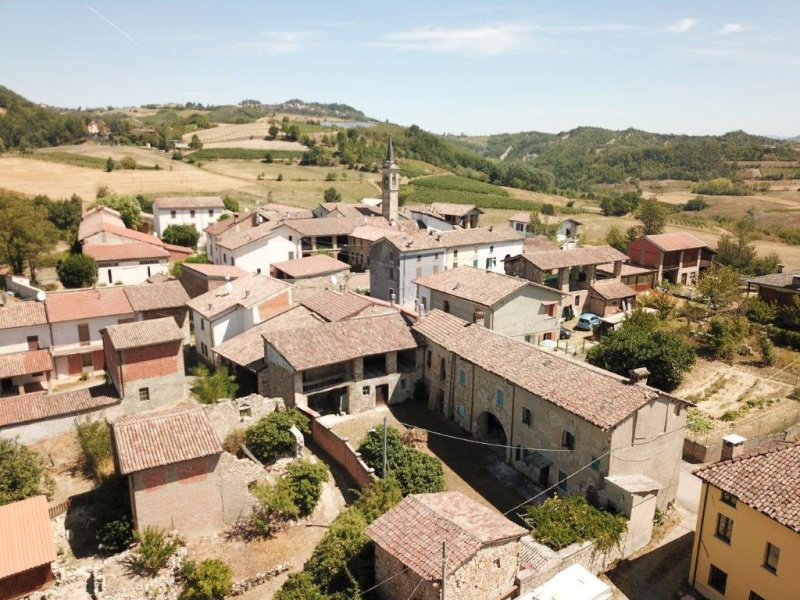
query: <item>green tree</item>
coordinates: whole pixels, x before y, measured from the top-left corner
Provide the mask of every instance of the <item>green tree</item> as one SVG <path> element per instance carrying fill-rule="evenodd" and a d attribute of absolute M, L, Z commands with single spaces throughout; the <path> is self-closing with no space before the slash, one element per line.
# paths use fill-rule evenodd
<path fill-rule="evenodd" d="M 341 202 L 342 198 L 341 194 L 337 191 L 335 187 L 330 187 L 325 190 L 323 196 L 324 202 Z"/>
<path fill-rule="evenodd" d="M 238 213 L 240 210 L 240 206 L 239 202 L 235 199 L 227 195 L 223 197 L 223 201 L 225 209 L 234 213 Z"/>
<path fill-rule="evenodd" d="M 82 216 L 82 199 L 78 196 L 74 194 L 69 200 L 61 201 L 52 201 L 46 196 L 35 196 L 33 205 L 44 208 L 47 212 L 49 221 L 59 230 L 61 239 L 68 241 L 74 239 Z"/>
<path fill-rule="evenodd" d="M 549 203 L 544 203 L 546 204 L 543 204 L 540 210 L 541 214 L 544 215 L 551 216 L 555 215 L 555 209 L 554 205 Z"/>
<path fill-rule="evenodd" d="M 707 300 L 714 310 L 727 308 L 741 299 L 740 276 L 732 267 L 715 265 L 704 273 L 697 282 L 696 288 L 701 297 Z"/>
<path fill-rule="evenodd" d="M 109 156 L 107 159 L 105 169 L 108 172 L 112 172 L 115 168 L 115 162 L 112 157 Z"/>
<path fill-rule="evenodd" d="M 619 330 L 606 334 L 599 343 L 587 352 L 588 363 L 627 377 L 630 370 L 645 366 L 650 372 L 649 384 L 665 391 L 671 391 L 679 385 L 685 373 L 691 368 L 695 361 L 695 353 L 691 346 L 682 341 L 674 332 L 661 328 L 655 316 L 636 309 L 623 323 Z"/>
<path fill-rule="evenodd" d="M 285 411 L 271 413 L 247 429 L 245 433 L 245 443 L 252 453 L 262 462 L 268 464 L 289 453 L 294 449 L 295 440 L 289 430 L 294 425 L 303 435 L 310 432 L 308 418 L 295 408 Z"/>
<path fill-rule="evenodd" d="M 54 487 L 53 482 L 46 470 L 44 461 L 41 456 L 15 440 L 4 439 L 0 438 L 0 506 L 40 494 L 51 494 Z"/>
<path fill-rule="evenodd" d="M 95 283 L 97 276 L 97 264 L 93 258 L 84 254 L 71 254 L 59 261 L 56 267 L 56 271 L 60 281 L 65 288 L 73 288 L 90 287 Z"/>
<path fill-rule="evenodd" d="M 627 520 L 622 516 L 594 508 L 583 495 L 571 495 L 562 498 L 557 496 L 546 500 L 541 504 L 527 507 L 524 519 L 531 529 L 535 540 L 557 551 L 573 544 L 588 541 L 594 542 L 596 549 L 603 552 L 620 545 L 627 528 Z"/>
<path fill-rule="evenodd" d="M 194 226 L 190 224 L 171 224 L 163 231 L 162 238 L 165 243 L 194 249 L 197 245 L 200 234 Z"/>
<path fill-rule="evenodd" d="M 234 398 L 238 388 L 235 376 L 229 373 L 227 367 L 220 367 L 211 373 L 206 365 L 198 365 L 194 371 L 195 380 L 192 390 L 195 397 L 198 401 L 204 404 L 215 404 L 219 399 L 230 398 Z"/>
<path fill-rule="evenodd" d="M 746 298 L 745 305 L 746 316 L 752 321 L 764 325 L 771 323 L 777 317 L 779 310 L 777 304 L 773 302 L 766 302 L 757 297 Z"/>
<path fill-rule="evenodd" d="M 181 598 L 185 600 L 222 600 L 232 593 L 232 570 L 225 562 L 219 559 L 206 559 L 199 563 L 189 560 L 184 563 L 181 572 L 185 585 Z"/>
<path fill-rule="evenodd" d="M 770 366 L 774 365 L 776 358 L 773 343 L 766 334 L 762 332 L 759 336 L 758 341 L 762 359 L 762 366 Z"/>
<path fill-rule="evenodd" d="M 112 196 L 99 197 L 92 205 L 92 209 L 99 206 L 105 206 L 119 212 L 125 226 L 131 229 L 138 230 L 141 223 L 140 217 L 141 211 L 141 206 L 136 198 L 125 196 Z"/>
<path fill-rule="evenodd" d="M 642 201 L 637 210 L 637 218 L 642 222 L 642 231 L 644 235 L 652 235 L 659 234 L 664 232 L 667 220 L 667 210 L 658 201 L 652 198 L 649 198 Z"/>
<path fill-rule="evenodd" d="M 40 257 L 54 249 L 59 238 L 58 231 L 49 219 L 49 213 L 44 207 L 36 205 L 29 200 L 20 196 L 0 191 L 0 261 L 9 264 L 15 274 L 24 274 L 25 268 L 29 269 L 32 281 L 36 282 L 36 271 Z"/>
<path fill-rule="evenodd" d="M 606 243 L 620 252 L 627 253 L 628 240 L 619 227 L 613 225 L 609 230 L 606 236 Z"/>
<path fill-rule="evenodd" d="M 269 126 L 268 132 L 269 136 L 273 139 L 276 139 L 279 133 L 280 133 L 280 129 L 277 125 L 273 124 Z"/>
<path fill-rule="evenodd" d="M 198 135 L 194 134 L 191 138 L 189 145 L 193 150 L 200 150 L 203 148 L 203 144 Z"/>
<path fill-rule="evenodd" d="M 121 159 L 119 164 L 122 169 L 130 170 L 134 170 L 138 167 L 135 159 L 129 156 L 126 156 Z"/>
<path fill-rule="evenodd" d="M 720 359 L 731 361 L 742 346 L 743 341 L 745 337 L 749 332 L 749 323 L 745 318 L 737 315 L 716 316 L 710 320 L 707 335 L 708 342 L 715 356 Z"/>
<path fill-rule="evenodd" d="M 297 125 L 292 124 L 287 127 L 284 127 L 285 135 L 285 139 L 288 141 L 297 141 L 300 136 L 300 131 Z"/>
<path fill-rule="evenodd" d="M 662 320 L 666 320 L 675 308 L 677 304 L 677 299 L 667 292 L 656 289 L 640 296 L 638 300 L 639 307 L 647 308 L 651 308 L 657 311 Z"/>

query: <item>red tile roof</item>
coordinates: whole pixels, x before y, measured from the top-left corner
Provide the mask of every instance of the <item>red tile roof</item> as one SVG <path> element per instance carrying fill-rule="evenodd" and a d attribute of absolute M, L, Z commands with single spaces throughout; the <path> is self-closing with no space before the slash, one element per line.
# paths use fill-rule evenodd
<path fill-rule="evenodd" d="M 272 236 L 282 223 L 279 221 L 267 221 L 255 226 L 242 227 L 238 225 L 231 229 L 226 230 L 224 233 L 218 235 L 216 244 L 224 249 L 235 250 L 252 242 Z"/>
<path fill-rule="evenodd" d="M 130 229 L 123 227 L 108 225 L 104 223 L 101 230 L 123 237 L 138 241 L 147 243 L 158 246 L 164 246 L 164 242 L 155 236 Z"/>
<path fill-rule="evenodd" d="M 43 349 L 31 351 L 0 355 L 0 378 L 4 378 L 13 377 L 25 374 L 31 374 L 44 372 L 52 370 L 52 361 L 48 350 Z"/>
<path fill-rule="evenodd" d="M 183 341 L 183 335 L 172 316 L 157 319 L 147 320 L 109 326 L 105 330 L 112 348 L 116 350 L 122 350 L 179 341 Z"/>
<path fill-rule="evenodd" d="M 201 264 L 191 263 L 182 263 L 181 270 L 188 270 L 196 272 L 204 276 L 209 279 L 223 279 L 227 276 L 230 276 L 231 280 L 248 275 L 247 271 L 235 266 L 229 265 Z"/>
<path fill-rule="evenodd" d="M 113 386 L 103 385 L 71 391 L 49 394 L 42 392 L 37 392 L 15 396 L 0 398 L 0 427 L 6 427 L 64 415 L 77 415 L 87 411 L 112 406 L 120 401 Z"/>
<path fill-rule="evenodd" d="M 43 494 L 0 506 L 0 580 L 34 568 L 54 562 L 57 558 L 52 527 L 50 522 L 47 499 Z"/>
<path fill-rule="evenodd" d="M 580 266 L 595 265 L 618 261 L 628 261 L 629 257 L 609 246 L 603 246 L 591 247 L 590 246 L 564 250 L 546 251 L 522 254 L 521 258 L 528 261 L 535 267 L 543 271 Z"/>
<path fill-rule="evenodd" d="M 292 288 L 289 283 L 261 274 L 252 274 L 231 281 L 220 287 L 205 293 L 190 300 L 187 304 L 192 310 L 207 318 L 213 318 L 238 306 L 249 307 L 282 292 L 286 292 Z"/>
<path fill-rule="evenodd" d="M 318 236 L 347 235 L 360 226 L 368 223 L 367 217 L 335 217 L 303 219 L 286 219 L 283 224 L 293 229 L 305 237 Z"/>
<path fill-rule="evenodd" d="M 286 261 L 273 263 L 272 267 L 284 273 L 290 278 L 296 279 L 303 278 L 318 277 L 351 269 L 348 264 L 324 254 L 320 254 Z"/>
<path fill-rule="evenodd" d="M 143 312 L 184 307 L 189 300 L 188 295 L 180 282 L 176 280 L 158 282 L 124 287 L 125 293 L 133 310 Z"/>
<path fill-rule="evenodd" d="M 50 322 L 58 322 L 89 319 L 99 317 L 129 314 L 134 312 L 123 287 L 84 289 L 72 291 L 52 292 L 47 294 L 45 305 Z"/>
<path fill-rule="evenodd" d="M 637 292 L 625 284 L 614 280 L 599 280 L 591 288 L 592 291 L 605 300 L 613 300 L 626 298 L 636 296 Z"/>
<path fill-rule="evenodd" d="M 224 208 L 224 203 L 221 197 L 217 196 L 193 196 L 189 197 L 155 197 L 153 203 L 154 208 L 164 209 L 168 209 L 219 208 Z"/>
<path fill-rule="evenodd" d="M 83 254 L 87 255 L 97 261 L 113 261 L 160 258 L 169 258 L 169 253 L 161 247 L 142 242 L 130 242 L 132 243 L 110 244 L 95 244 L 85 245 L 82 250 Z"/>
<path fill-rule="evenodd" d="M 112 423 L 114 447 L 121 474 L 127 474 L 157 467 L 221 453 L 222 447 L 202 407 L 179 407 L 172 409 L 152 412 L 140 415 L 122 417 Z"/>
<path fill-rule="evenodd" d="M 548 238 L 540 236 L 535 236 L 526 238 L 523 243 L 523 253 L 530 253 L 546 251 L 554 251 L 559 250 L 559 246 L 550 241 Z"/>
<path fill-rule="evenodd" d="M 24 301 L 22 302 L 16 302 L 0 308 L 0 330 L 21 327 L 40 325 L 47 323 L 47 316 L 44 303 L 33 301 Z"/>
<path fill-rule="evenodd" d="M 787 445 L 780 444 L 730 460 L 718 462 L 696 472 L 696 476 L 707 483 L 732 494 L 741 502 L 800 534 L 800 443 Z"/>
<path fill-rule="evenodd" d="M 331 322 L 338 321 L 352 317 L 360 313 L 372 305 L 369 298 L 350 292 L 344 293 L 331 290 L 323 290 L 307 298 L 302 299 L 300 304 Z"/>
<path fill-rule="evenodd" d="M 473 211 L 477 211 L 478 213 L 483 214 L 483 211 L 474 205 L 466 204 L 435 202 L 430 204 L 430 208 L 435 212 L 441 215 L 448 216 L 463 217 Z"/>
<path fill-rule="evenodd" d="M 517 540 L 527 534 L 527 530 L 512 522 L 499 513 L 480 504 L 458 492 L 411 495 L 377 519 L 365 530 L 365 534 L 378 545 L 417 574 L 428 581 L 440 579 L 442 570 L 441 554 L 443 541 L 447 543 L 447 575 L 452 574 L 464 565 L 484 546 Z"/>
<path fill-rule="evenodd" d="M 676 233 L 669 233 L 644 236 L 644 239 L 650 242 L 661 250 L 665 252 L 702 248 L 707 246 L 707 244 L 692 234 L 681 232 Z"/>

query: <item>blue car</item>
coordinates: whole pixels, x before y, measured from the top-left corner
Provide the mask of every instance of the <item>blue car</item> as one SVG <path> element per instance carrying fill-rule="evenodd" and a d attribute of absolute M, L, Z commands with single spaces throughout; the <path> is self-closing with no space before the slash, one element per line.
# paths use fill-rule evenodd
<path fill-rule="evenodd" d="M 587 312 L 582 314 L 575 328 L 579 330 L 590 331 L 595 327 L 597 327 L 600 323 L 600 318 L 598 315 L 591 313 Z"/>

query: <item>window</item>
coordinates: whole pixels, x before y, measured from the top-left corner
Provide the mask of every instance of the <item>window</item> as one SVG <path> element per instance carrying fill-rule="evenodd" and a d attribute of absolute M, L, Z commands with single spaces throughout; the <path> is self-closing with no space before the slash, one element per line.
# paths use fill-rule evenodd
<path fill-rule="evenodd" d="M 417 263 L 420 263 L 422 258 L 421 255 L 417 255 L 416 260 Z"/>
<path fill-rule="evenodd" d="M 293 241 L 293 236 L 291 235 L 288 236 L 288 241 L 291 241 L 289 242 Z"/>
<path fill-rule="evenodd" d="M 465 415 L 465 407 L 463 404 L 459 404 L 457 408 L 457 413 L 459 417 L 463 419 Z"/>
<path fill-rule="evenodd" d="M 445 358 L 441 358 L 440 361 L 440 379 L 442 380 L 446 379 L 446 363 Z"/>
<path fill-rule="evenodd" d="M 427 351 L 426 360 L 426 365 L 427 367 L 431 367 L 432 359 L 432 351 L 430 350 Z"/>
<path fill-rule="evenodd" d="M 201 330 L 205 331 L 205 321 L 206 320 L 202 319 L 200 321 L 201 326 Z"/>
<path fill-rule="evenodd" d="M 227 261 L 227 254 L 225 253 L 223 253 L 223 263 L 226 263 Z"/>
<path fill-rule="evenodd" d="M 193 218 L 195 217 L 195 210 L 190 210 L 190 217 Z"/>
<path fill-rule="evenodd" d="M 370 393 L 370 386 L 363 386 L 362 389 L 362 395 L 369 395 Z"/>
<path fill-rule="evenodd" d="M 599 471 L 600 469 L 601 463 L 600 459 L 593 456 L 592 455 L 591 469 L 595 471 Z"/>
<path fill-rule="evenodd" d="M 751 591 L 748 597 L 748 600 L 765 600 L 765 598 L 753 591 Z"/>
<path fill-rule="evenodd" d="M 520 461 L 522 456 L 522 451 L 521 446 L 516 446 L 515 451 L 515 459 L 516 461 Z"/>
<path fill-rule="evenodd" d="M 721 495 L 721 501 L 729 506 L 736 507 L 737 498 L 729 492 L 723 491 Z"/>
<path fill-rule="evenodd" d="M 486 270 L 494 268 L 496 265 L 496 258 L 494 257 L 490 257 L 486 259 L 486 267 L 484 268 L 488 269 Z"/>
<path fill-rule="evenodd" d="M 563 430 L 562 435 L 562 448 L 566 448 L 574 451 L 575 445 L 575 438 L 573 434 L 567 430 Z"/>
<path fill-rule="evenodd" d="M 574 301 L 575 306 L 578 306 L 580 303 L 580 297 L 576 295 L 575 298 L 575 303 Z"/>
<path fill-rule="evenodd" d="M 765 550 L 764 567 L 772 573 L 776 573 L 780 554 L 780 549 L 768 542 Z"/>
<path fill-rule="evenodd" d="M 733 520 L 722 514 L 718 514 L 718 517 L 716 531 L 716 536 L 726 542 L 730 543 L 732 534 L 733 524 Z"/>
<path fill-rule="evenodd" d="M 87 369 L 94 369 L 92 353 L 88 352 L 81 355 L 82 368 Z"/>
<path fill-rule="evenodd" d="M 246 404 L 242 404 L 238 409 L 240 421 L 250 418 L 252 414 L 250 405 Z"/>
<path fill-rule="evenodd" d="M 175 210 L 171 210 L 170 213 L 171 218 L 176 218 L 177 214 Z"/>
<path fill-rule="evenodd" d="M 709 586 L 724 595 L 726 590 L 727 580 L 727 574 L 712 564 L 710 568 L 708 582 Z"/>
<path fill-rule="evenodd" d="M 142 401 L 149 401 L 150 399 L 149 388 L 145 387 L 139 389 L 139 400 Z"/>
<path fill-rule="evenodd" d="M 90 341 L 90 333 L 88 324 L 80 324 L 77 326 L 79 341 L 80 345 L 89 345 Z"/>
<path fill-rule="evenodd" d="M 478 259 L 473 259 L 472 264 L 473 267 L 476 268 L 478 267 Z"/>
<path fill-rule="evenodd" d="M 201 353 L 205 356 L 207 357 L 208 355 L 208 349 L 206 344 L 202 342 L 201 343 Z"/>
<path fill-rule="evenodd" d="M 38 350 L 39 348 L 39 340 L 38 336 L 28 336 L 27 338 L 27 342 L 28 350 Z"/>
<path fill-rule="evenodd" d="M 448 300 L 444 300 L 443 303 L 443 310 L 445 313 L 449 313 L 450 311 L 450 304 Z"/>
<path fill-rule="evenodd" d="M 504 403 L 504 394 L 503 390 L 498 389 L 497 391 L 496 389 L 496 407 L 499 409 L 503 409 Z"/>
<path fill-rule="evenodd" d="M 530 409 L 526 407 L 522 407 L 522 423 L 530 427 L 532 423 L 532 413 Z"/>
<path fill-rule="evenodd" d="M 213 209 L 209 209 L 208 211 L 208 215 L 209 217 L 213 217 L 214 215 L 214 211 Z"/>
<path fill-rule="evenodd" d="M 566 493 L 567 489 L 567 474 L 561 471 L 559 471 L 558 476 L 558 488 Z"/>
<path fill-rule="evenodd" d="M 494 252 L 494 246 L 490 246 L 489 250 L 490 254 Z"/>
<path fill-rule="evenodd" d="M 459 384 L 463 386 L 466 385 L 466 373 L 463 369 L 459 369 Z"/>

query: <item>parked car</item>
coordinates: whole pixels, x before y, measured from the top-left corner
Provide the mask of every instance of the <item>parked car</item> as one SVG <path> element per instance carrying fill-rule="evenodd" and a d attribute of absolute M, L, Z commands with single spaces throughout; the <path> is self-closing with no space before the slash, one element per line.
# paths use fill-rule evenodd
<path fill-rule="evenodd" d="M 572 334 L 571 330 L 565 327 L 560 327 L 559 339 L 570 339 Z"/>
<path fill-rule="evenodd" d="M 579 330 L 590 331 L 595 327 L 597 327 L 600 323 L 600 317 L 595 314 L 586 312 L 582 314 L 575 328 Z"/>

